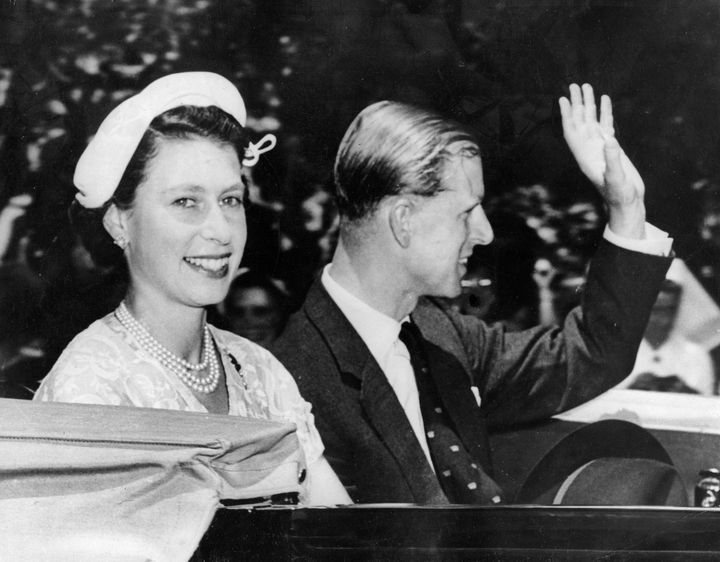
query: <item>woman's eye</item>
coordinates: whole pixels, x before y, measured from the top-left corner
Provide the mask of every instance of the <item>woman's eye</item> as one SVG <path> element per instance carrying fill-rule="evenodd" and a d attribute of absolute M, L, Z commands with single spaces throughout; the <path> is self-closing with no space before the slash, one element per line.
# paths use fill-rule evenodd
<path fill-rule="evenodd" d="M 187 197 L 182 197 L 184 198 L 179 198 L 174 201 L 173 200 L 173 205 L 176 206 L 184 208 L 189 208 L 195 206 L 196 202 L 194 199 Z"/>
<path fill-rule="evenodd" d="M 243 206 L 244 202 L 243 198 L 240 196 L 228 196 L 223 199 L 223 205 L 230 207 L 236 207 Z"/>

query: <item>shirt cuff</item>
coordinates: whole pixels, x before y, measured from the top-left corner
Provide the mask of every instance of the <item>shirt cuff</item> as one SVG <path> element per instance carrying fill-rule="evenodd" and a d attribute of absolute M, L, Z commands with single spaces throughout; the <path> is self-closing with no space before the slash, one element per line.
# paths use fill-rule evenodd
<path fill-rule="evenodd" d="M 673 240 L 667 233 L 647 222 L 645 224 L 646 239 L 638 239 L 628 238 L 615 234 L 606 224 L 603 236 L 607 241 L 619 247 L 632 251 L 653 255 L 668 257 L 671 252 Z"/>

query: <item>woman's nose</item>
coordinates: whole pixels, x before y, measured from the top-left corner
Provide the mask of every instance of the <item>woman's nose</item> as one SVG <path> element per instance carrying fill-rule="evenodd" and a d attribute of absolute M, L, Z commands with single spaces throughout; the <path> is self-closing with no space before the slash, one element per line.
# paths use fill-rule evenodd
<path fill-rule="evenodd" d="M 229 243 L 231 239 L 231 226 L 220 205 L 214 204 L 209 207 L 201 232 L 206 239 L 211 240 L 224 245 Z"/>

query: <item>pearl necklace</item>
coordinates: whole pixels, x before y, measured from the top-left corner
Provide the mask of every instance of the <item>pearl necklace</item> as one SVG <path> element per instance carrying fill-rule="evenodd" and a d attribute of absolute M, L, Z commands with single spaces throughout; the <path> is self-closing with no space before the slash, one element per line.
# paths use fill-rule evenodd
<path fill-rule="evenodd" d="M 115 311 L 115 315 L 122 325 L 126 328 L 142 347 L 154 357 L 165 367 L 176 375 L 185 384 L 193 390 L 203 394 L 210 394 L 217 388 L 220 377 L 219 363 L 217 357 L 209 327 L 205 324 L 203 330 L 203 350 L 201 363 L 193 364 L 178 356 L 169 350 L 153 337 L 144 325 L 134 318 L 123 301 Z M 197 373 L 205 369 L 209 370 L 206 376 L 202 376 Z"/>

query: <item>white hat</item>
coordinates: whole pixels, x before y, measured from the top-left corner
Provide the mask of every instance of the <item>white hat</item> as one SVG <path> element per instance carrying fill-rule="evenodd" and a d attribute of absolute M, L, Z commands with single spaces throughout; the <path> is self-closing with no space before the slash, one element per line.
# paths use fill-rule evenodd
<path fill-rule="evenodd" d="M 154 118 L 167 110 L 186 105 L 203 107 L 216 106 L 234 117 L 240 125 L 246 126 L 246 109 L 241 95 L 232 83 L 218 74 L 207 72 L 186 72 L 165 76 L 153 82 L 139 93 L 123 102 L 107 116 L 81 156 L 76 167 L 73 181 L 78 190 L 76 198 L 84 208 L 99 208 L 110 199 L 115 191 L 123 174 L 143 135 Z M 260 154 L 275 147 L 275 136 L 267 135 L 256 144 L 251 143 L 242 165 L 251 166 L 256 163 Z"/>

